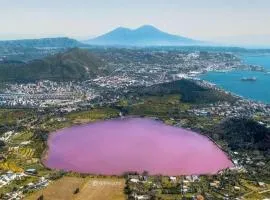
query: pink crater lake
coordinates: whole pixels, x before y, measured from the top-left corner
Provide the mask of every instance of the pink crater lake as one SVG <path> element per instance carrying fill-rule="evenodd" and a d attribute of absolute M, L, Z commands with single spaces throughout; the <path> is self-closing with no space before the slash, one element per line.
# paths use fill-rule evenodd
<path fill-rule="evenodd" d="M 147 171 L 152 175 L 171 175 L 214 174 L 223 169 L 234 166 L 225 153 L 206 137 L 191 131 L 180 128 L 169 126 L 155 120 L 144 118 L 125 118 L 93 123 L 85 125 L 76 126 L 69 128 L 63 129 L 50 135 L 48 143 L 49 149 L 47 153 L 47 158 L 44 163 L 48 168 L 59 169 L 83 173 L 110 175 L 121 175 L 126 172 L 140 172 Z"/>

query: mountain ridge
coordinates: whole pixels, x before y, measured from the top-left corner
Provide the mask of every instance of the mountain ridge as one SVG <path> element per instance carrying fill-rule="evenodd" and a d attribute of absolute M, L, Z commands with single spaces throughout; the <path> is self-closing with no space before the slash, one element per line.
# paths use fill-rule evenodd
<path fill-rule="evenodd" d="M 7 82 L 17 81 L 26 82 L 31 82 L 41 80 L 66 81 L 73 80 L 85 80 L 90 78 L 94 78 L 98 76 L 107 74 L 104 63 L 97 57 L 88 51 L 83 49 L 76 48 L 72 48 L 65 52 L 52 55 L 46 57 L 42 59 L 38 59 L 31 61 L 27 63 L 0 63 L 0 81 Z"/>
<path fill-rule="evenodd" d="M 127 46 L 174 46 L 195 45 L 199 45 L 204 43 L 201 41 L 193 40 L 193 39 L 176 35 L 167 33 L 151 25 L 144 25 L 135 29 L 131 29 L 123 27 L 119 27 L 109 32 L 95 38 L 85 41 L 85 43 L 92 45 L 102 45 L 107 46 L 105 45 L 112 46 L 116 45 L 122 46 L 120 45 Z"/>
<path fill-rule="evenodd" d="M 66 37 L 57 37 L 53 38 L 48 38 L 32 39 L 28 39 L 12 40 L 0 41 L 0 46 L 9 47 L 14 47 L 35 48 L 70 48 L 86 46 L 86 44 L 84 44 L 74 39 Z"/>

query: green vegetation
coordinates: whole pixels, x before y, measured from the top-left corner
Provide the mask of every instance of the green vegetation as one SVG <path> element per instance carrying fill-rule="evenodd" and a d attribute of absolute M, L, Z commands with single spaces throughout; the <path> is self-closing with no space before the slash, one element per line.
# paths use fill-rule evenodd
<path fill-rule="evenodd" d="M 232 96 L 223 92 L 209 88 L 204 87 L 197 84 L 190 80 L 186 80 L 182 79 L 184 80 L 180 80 L 172 82 L 155 85 L 148 87 L 138 88 L 134 88 L 133 93 L 134 95 L 143 96 L 147 95 L 148 96 L 161 96 L 171 94 L 177 94 L 181 95 L 181 98 L 182 102 L 188 103 L 199 104 L 221 102 L 225 101 L 230 102 L 234 102 L 236 99 Z"/>
<path fill-rule="evenodd" d="M 33 132 L 29 131 L 30 130 L 26 130 L 24 131 L 23 131 L 16 135 L 12 138 L 12 144 L 14 145 L 18 145 L 22 142 L 31 140 L 33 136 Z"/>
<path fill-rule="evenodd" d="M 149 178 L 138 183 L 127 181 L 125 191 L 128 196 L 134 192 L 139 195 L 146 194 L 153 199 L 191 199 L 199 193 L 208 199 L 225 199 L 227 194 L 230 199 L 243 196 L 247 199 L 258 199 L 269 198 L 270 179 L 269 138 L 270 129 L 260 124 L 256 120 L 268 121 L 268 117 L 264 118 L 258 113 L 249 119 L 245 118 L 237 118 L 227 119 L 219 114 L 207 115 L 197 115 L 192 112 L 193 108 L 199 110 L 218 102 L 234 102 L 236 98 L 210 88 L 205 88 L 190 81 L 176 81 L 146 88 L 135 88 L 123 97 L 120 101 L 110 105 L 82 110 L 65 114 L 56 112 L 52 109 L 46 109 L 43 113 L 32 110 L 12 109 L 0 109 L 0 127 L 8 127 L 7 130 L 14 130 L 15 135 L 10 138 L 5 145 L 1 145 L 4 157 L 0 162 L 0 170 L 5 171 L 11 170 L 15 172 L 20 172 L 33 167 L 38 172 L 37 176 L 43 176 L 52 181 L 66 176 L 91 178 L 87 175 L 46 169 L 41 160 L 45 155 L 49 134 L 53 131 L 79 123 L 87 123 L 119 117 L 120 112 L 126 116 L 138 116 L 153 117 L 161 120 L 167 124 L 185 127 L 198 131 L 211 138 L 216 142 L 235 159 L 248 170 L 248 174 L 240 171 L 226 170 L 217 175 L 200 176 L 198 180 L 184 184 L 189 189 L 185 194 L 181 194 L 183 185 L 186 180 L 185 176 L 177 177 L 176 183 L 167 177 L 145 175 Z M 0 189 L 0 195 L 14 190 L 22 185 L 38 181 L 38 177 L 29 176 L 21 180 L 12 181 L 9 185 Z M 89 197 L 91 189 L 81 188 L 78 195 L 84 194 Z M 71 185 L 70 196 L 79 186 L 73 187 L 73 179 Z M 110 189 L 101 188 L 98 195 L 108 192 Z M 248 156 L 254 163 L 247 165 L 246 163 Z M 266 186 L 261 188 L 258 184 L 262 180 Z M 53 191 L 59 190 L 52 185 L 48 190 Z M 123 183 L 119 194 L 123 194 Z M 65 191 L 65 181 L 61 190 Z M 27 195 L 33 191 L 26 191 Z M 6 129 L 0 130 L 2 134 Z M 235 155 L 233 151 L 238 151 Z"/>
<path fill-rule="evenodd" d="M 21 120 L 25 119 L 27 116 L 27 118 L 31 118 L 33 115 L 33 110 L 21 109 L 0 109 L 0 126 L 14 125 Z"/>
<path fill-rule="evenodd" d="M 221 140 L 223 140 L 228 141 L 229 145 L 229 147 L 233 150 L 259 150 L 266 151 L 270 149 L 270 129 L 265 127 L 265 126 L 260 124 L 252 119 L 242 118 L 233 118 L 235 119 L 230 119 L 221 124 L 215 132 L 219 135 Z"/>
<path fill-rule="evenodd" d="M 46 58 L 39 60 L 34 60 L 27 63 L 18 63 L 4 64 L 6 63 L 0 65 L 0 81 L 24 81 L 49 80 L 59 81 L 76 80 L 84 80 L 91 77 L 95 77 L 99 75 L 105 75 L 107 72 L 102 61 L 87 50 L 75 48 L 63 53 L 59 53 L 55 55 L 46 57 Z"/>
<path fill-rule="evenodd" d="M 30 166 L 34 164 L 41 164 L 40 159 L 44 150 L 47 144 L 40 140 L 35 139 L 35 134 L 31 132 L 27 131 L 29 132 L 20 132 L 12 138 L 10 140 L 7 155 L 6 153 L 6 158 L 1 162 L 0 163 L 0 169 L 7 171 L 9 170 L 14 171 L 21 172 L 26 169 Z M 24 145 L 22 145 L 23 142 L 28 142 Z M 23 139 L 28 139 L 26 140 Z"/>
<path fill-rule="evenodd" d="M 151 117 L 158 117 L 161 119 L 167 120 L 171 117 L 177 117 L 182 113 L 188 110 L 191 106 L 190 104 L 181 102 L 181 98 L 180 95 L 165 95 L 160 97 L 156 96 L 149 96 L 141 97 L 138 101 L 137 99 L 138 102 L 125 107 L 126 106 L 122 106 L 126 109 L 126 112 L 130 115 L 146 116 Z"/>
<path fill-rule="evenodd" d="M 0 162 L 0 170 L 8 171 L 10 170 L 14 172 L 23 172 L 23 169 L 16 164 L 15 162 L 11 161 L 7 161 L 5 162 Z"/>
<path fill-rule="evenodd" d="M 102 120 L 107 119 L 114 118 L 119 116 L 119 112 L 117 109 L 109 108 L 97 108 L 88 111 L 76 112 L 71 113 L 66 116 L 69 120 L 71 120 L 76 123 L 80 123 L 93 122 L 98 120 Z"/>
<path fill-rule="evenodd" d="M 39 177 L 30 176 L 28 177 L 24 177 L 20 180 L 15 180 L 13 181 L 8 185 L 2 188 L 0 188 L 0 198 L 2 193 L 3 194 L 7 193 L 11 191 L 15 191 L 23 185 L 28 185 L 26 184 L 32 183 L 38 181 Z"/>

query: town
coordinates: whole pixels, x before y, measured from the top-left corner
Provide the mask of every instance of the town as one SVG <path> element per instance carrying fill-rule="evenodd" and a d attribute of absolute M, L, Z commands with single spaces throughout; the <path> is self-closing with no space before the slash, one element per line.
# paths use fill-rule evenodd
<path fill-rule="evenodd" d="M 193 199 L 197 200 L 206 199 L 269 199 L 270 184 L 269 179 L 270 166 L 269 159 L 269 149 L 260 147 L 249 146 L 258 139 L 252 136 L 242 139 L 243 133 L 270 130 L 270 105 L 246 99 L 219 88 L 215 85 L 200 79 L 200 74 L 210 71 L 216 71 L 220 73 L 236 69 L 261 71 L 261 68 L 243 64 L 237 56 L 229 53 L 202 52 L 131 50 L 125 49 L 120 54 L 118 50 L 104 51 L 97 52 L 113 71 L 108 75 L 82 81 L 74 81 L 60 82 L 49 80 L 43 80 L 30 83 L 3 83 L 0 87 L 0 194 L 0 199 L 45 199 L 48 193 L 52 194 L 51 190 L 57 193 L 57 189 L 54 184 L 61 188 L 70 182 L 75 183 L 66 193 L 68 199 L 84 194 L 87 183 L 95 181 L 91 186 L 102 190 L 106 187 L 120 187 L 120 192 L 129 199 Z M 134 172 L 127 173 L 120 177 L 109 177 L 87 174 L 81 174 L 59 170 L 48 169 L 43 163 L 47 146 L 47 140 L 51 132 L 74 125 L 102 120 L 130 116 L 138 116 L 158 119 L 169 125 L 195 130 L 207 137 L 227 153 L 235 167 L 223 170 L 214 175 L 193 175 L 171 176 L 151 175 L 146 171 L 141 174 Z M 240 137 L 234 139 L 217 133 L 233 132 L 228 128 L 235 128 Z M 194 88 L 203 92 L 203 100 L 192 93 Z M 248 126 L 257 127 L 249 130 L 242 128 L 241 123 Z M 112 180 L 120 181 L 120 183 L 110 185 Z M 177 83 L 183 91 L 178 92 Z M 164 92 L 156 92 L 155 87 L 159 90 Z M 236 141 L 241 140 L 241 144 Z"/>
<path fill-rule="evenodd" d="M 0 86 L 0 105 L 4 107 L 32 107 L 69 106 L 73 107 L 90 102 L 96 102 L 97 100 L 101 103 L 106 103 L 106 92 L 110 93 L 111 101 L 116 101 L 119 95 L 119 90 L 128 91 L 130 87 L 137 86 L 149 86 L 155 84 L 177 80 L 184 78 L 195 79 L 199 79 L 200 74 L 210 71 L 218 71 L 221 73 L 235 69 L 254 70 L 262 70 L 261 67 L 243 64 L 238 57 L 230 53 L 201 52 L 177 51 L 159 51 L 119 49 L 119 50 L 112 49 L 111 51 L 99 51 L 95 52 L 103 61 L 107 63 L 107 68 L 112 70 L 110 75 L 88 80 L 77 82 L 79 81 L 60 82 L 45 80 L 39 81 L 32 83 L 3 83 Z M 111 97 L 112 91 L 118 90 L 115 95 Z M 104 102 L 100 100 L 104 98 Z"/>

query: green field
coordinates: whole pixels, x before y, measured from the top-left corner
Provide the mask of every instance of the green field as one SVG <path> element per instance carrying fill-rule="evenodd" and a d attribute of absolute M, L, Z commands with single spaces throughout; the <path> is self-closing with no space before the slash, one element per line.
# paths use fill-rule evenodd
<path fill-rule="evenodd" d="M 0 126 L 1 124 L 5 125 L 9 124 L 13 124 L 19 121 L 20 120 L 25 119 L 25 117 L 31 117 L 32 113 L 32 111 L 31 110 L 19 109 L 0 109 Z"/>
<path fill-rule="evenodd" d="M 87 111 L 75 112 L 71 113 L 66 116 L 67 118 L 75 123 L 84 123 L 107 119 L 114 118 L 119 116 L 119 112 L 117 109 L 109 108 L 97 108 Z"/>

